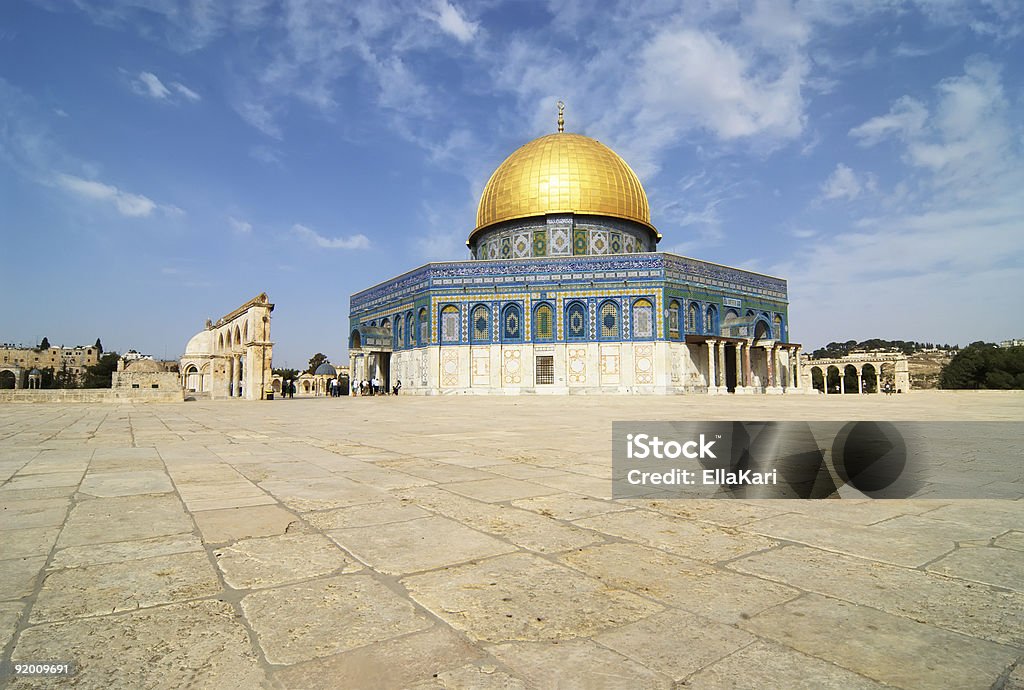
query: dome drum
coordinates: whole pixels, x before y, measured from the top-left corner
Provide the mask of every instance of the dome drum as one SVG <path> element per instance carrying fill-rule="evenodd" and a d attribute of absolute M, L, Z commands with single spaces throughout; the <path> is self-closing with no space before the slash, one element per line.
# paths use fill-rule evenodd
<path fill-rule="evenodd" d="M 485 260 L 603 254 L 626 254 L 656 251 L 658 237 L 648 226 L 629 220 L 601 216 L 569 214 L 550 214 L 543 217 L 524 218 L 496 223 L 475 234 L 469 244 L 472 259 Z"/>

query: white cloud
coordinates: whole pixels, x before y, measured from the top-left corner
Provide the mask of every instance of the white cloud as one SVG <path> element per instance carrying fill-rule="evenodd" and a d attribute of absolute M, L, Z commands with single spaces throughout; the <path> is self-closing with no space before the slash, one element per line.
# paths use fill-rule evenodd
<path fill-rule="evenodd" d="M 196 92 L 183 84 L 179 82 L 172 82 L 171 86 L 180 94 L 188 100 L 193 102 L 201 100 L 201 96 Z"/>
<path fill-rule="evenodd" d="M 167 88 L 155 74 L 148 72 L 141 72 L 138 76 L 137 80 L 133 81 L 133 86 L 137 93 L 161 100 L 166 98 L 171 94 Z"/>
<path fill-rule="evenodd" d="M 862 145 L 867 146 L 874 145 L 890 136 L 911 136 L 921 130 L 928 115 L 927 110 L 921 102 L 909 96 L 904 96 L 896 101 L 887 114 L 875 117 L 850 130 L 849 135 L 859 140 Z"/>
<path fill-rule="evenodd" d="M 479 22 L 468 22 L 457 7 L 445 0 L 437 0 L 438 15 L 434 18 L 442 30 L 462 43 L 469 43 L 477 34 L 479 27 Z"/>
<path fill-rule="evenodd" d="M 869 174 L 861 178 L 847 165 L 839 163 L 826 181 L 822 184 L 821 191 L 823 198 L 827 200 L 845 199 L 851 201 L 860 197 L 862 193 L 875 191 L 878 182 L 873 175 Z"/>
<path fill-rule="evenodd" d="M 235 218 L 229 215 L 228 220 L 231 227 L 234 232 L 241 235 L 246 235 L 250 234 L 252 230 L 252 226 L 249 222 Z"/>
<path fill-rule="evenodd" d="M 195 102 L 201 100 L 200 94 L 179 81 L 170 82 L 169 88 L 155 73 L 144 71 L 139 73 L 137 77 L 131 80 L 132 89 L 140 95 L 159 100 L 173 102 L 179 100 L 175 95 L 188 101 Z"/>
<path fill-rule="evenodd" d="M 115 186 L 66 174 L 58 174 L 55 179 L 56 183 L 61 187 L 79 196 L 94 200 L 112 202 L 122 215 L 129 217 L 148 217 L 158 205 L 146 196 L 125 192 Z"/>
<path fill-rule="evenodd" d="M 265 104 L 249 101 L 245 101 L 235 105 L 235 108 L 243 120 L 268 136 L 277 139 L 282 139 L 282 132 L 279 126 L 276 122 L 273 114 Z"/>
<path fill-rule="evenodd" d="M 291 229 L 294 234 L 309 243 L 320 248 L 351 250 L 371 248 L 369 238 L 363 234 L 357 234 L 346 237 L 334 238 L 328 238 L 301 224 L 294 224 Z"/>

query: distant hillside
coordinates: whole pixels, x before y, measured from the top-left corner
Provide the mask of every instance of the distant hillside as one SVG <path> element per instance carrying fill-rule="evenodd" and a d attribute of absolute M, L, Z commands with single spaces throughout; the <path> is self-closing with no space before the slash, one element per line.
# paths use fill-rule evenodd
<path fill-rule="evenodd" d="M 863 341 L 830 342 L 826 346 L 811 353 L 813 358 L 835 358 L 845 356 L 853 352 L 861 351 L 876 352 L 900 352 L 909 356 L 918 352 L 939 350 L 956 352 L 959 347 L 946 344 L 940 344 L 911 341 L 874 339 L 870 339 Z"/>
<path fill-rule="evenodd" d="M 931 389 L 938 388 L 942 369 L 951 361 L 959 350 L 945 350 L 921 351 L 908 355 L 908 366 L 912 389 Z"/>

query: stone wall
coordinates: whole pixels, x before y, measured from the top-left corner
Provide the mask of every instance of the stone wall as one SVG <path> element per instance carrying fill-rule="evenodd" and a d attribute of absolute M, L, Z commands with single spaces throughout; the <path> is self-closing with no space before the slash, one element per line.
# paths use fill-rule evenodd
<path fill-rule="evenodd" d="M 77 402 L 84 403 L 158 402 L 184 402 L 184 395 L 181 387 L 177 385 L 176 389 L 134 389 L 130 388 L 112 389 L 94 389 L 0 390 L 0 403 L 14 402 L 33 403 Z"/>

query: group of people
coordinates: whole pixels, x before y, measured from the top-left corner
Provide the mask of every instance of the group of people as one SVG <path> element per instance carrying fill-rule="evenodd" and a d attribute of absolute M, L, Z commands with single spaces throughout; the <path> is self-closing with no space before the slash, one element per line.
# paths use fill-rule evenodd
<path fill-rule="evenodd" d="M 295 382 L 290 380 L 282 381 L 281 392 L 281 399 L 295 398 L 294 397 L 296 390 Z"/>
<path fill-rule="evenodd" d="M 335 378 L 328 379 L 326 390 L 327 395 L 331 397 L 338 397 L 343 395 L 343 390 L 342 381 Z"/>
<path fill-rule="evenodd" d="M 385 395 L 389 394 L 388 389 L 378 377 L 376 375 L 369 380 L 365 379 L 353 383 L 352 388 L 353 395 L 359 395 L 363 396 L 374 395 Z M 402 385 L 401 380 L 397 380 L 391 391 L 391 394 L 398 395 Z"/>

